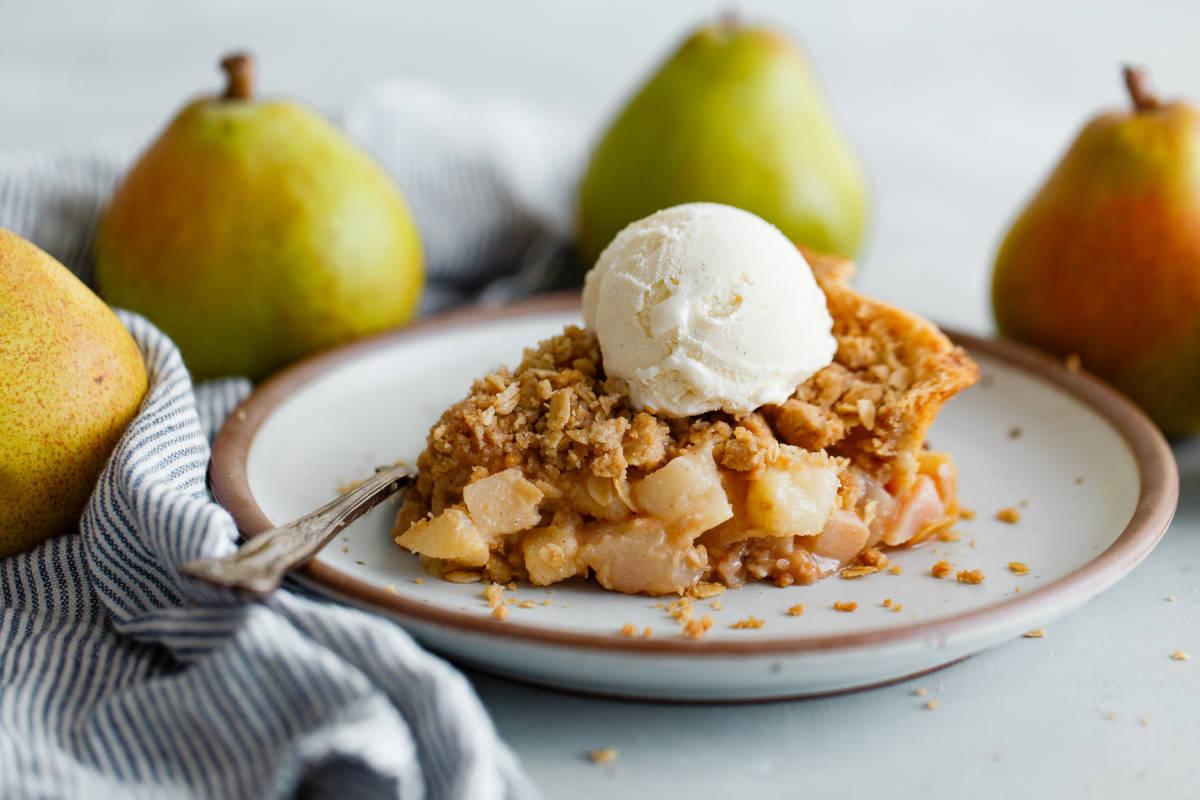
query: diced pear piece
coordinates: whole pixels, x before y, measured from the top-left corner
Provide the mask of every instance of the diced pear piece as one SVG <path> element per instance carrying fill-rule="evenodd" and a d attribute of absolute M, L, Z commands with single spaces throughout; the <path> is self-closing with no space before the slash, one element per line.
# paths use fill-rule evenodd
<path fill-rule="evenodd" d="M 566 580 L 578 574 L 583 568 L 576 558 L 579 547 L 574 528 L 568 525 L 554 524 L 530 531 L 522 536 L 521 541 L 525 565 L 531 583 L 535 585 L 549 585 Z"/>
<path fill-rule="evenodd" d="M 403 534 L 395 539 L 397 544 L 423 556 L 451 561 L 465 566 L 480 567 L 487 565 L 489 553 L 488 540 L 473 523 L 466 512 L 458 508 L 449 508 L 431 519 L 422 519 L 415 523 Z"/>
<path fill-rule="evenodd" d="M 813 538 L 809 547 L 814 555 L 835 560 L 842 564 L 846 563 L 857 557 L 866 547 L 870 536 L 870 530 L 858 515 L 840 508 L 833 513 L 819 535 Z"/>
<path fill-rule="evenodd" d="M 757 479 L 750 482 L 747 492 L 747 515 L 754 526 L 773 536 L 813 535 L 821 532 L 833 511 L 840 483 L 836 464 L 824 453 L 811 453 L 795 447 L 784 445 L 777 460 Z"/>
<path fill-rule="evenodd" d="M 648 516 L 638 516 L 621 522 L 596 523 L 587 526 L 585 543 L 580 552 L 579 559 L 594 571 L 597 582 L 609 590 L 630 594 L 643 593 L 655 595 L 679 593 L 694 585 L 708 564 L 705 548 L 693 546 L 691 536 L 670 533 L 662 520 Z"/>
<path fill-rule="evenodd" d="M 471 519 L 480 533 L 486 536 L 502 535 L 533 528 L 541 521 L 538 506 L 544 494 L 538 487 L 524 477 L 519 469 L 511 468 L 470 483 L 463 490 L 463 498 Z"/>
<path fill-rule="evenodd" d="M 709 447 L 678 456 L 637 483 L 633 489 L 634 500 L 640 510 L 666 523 L 681 522 L 689 530 L 699 533 L 712 528 L 731 518 L 733 511 L 722 484 L 721 477 Z"/>

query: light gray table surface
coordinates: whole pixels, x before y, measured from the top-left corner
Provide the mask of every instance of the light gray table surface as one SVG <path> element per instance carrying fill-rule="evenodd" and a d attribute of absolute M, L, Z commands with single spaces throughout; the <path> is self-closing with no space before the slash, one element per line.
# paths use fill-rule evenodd
<path fill-rule="evenodd" d="M 1188 798 L 1200 796 L 1200 574 L 1200 443 L 1178 446 L 1184 500 L 1163 545 L 1127 579 L 1035 640 L 1019 640 L 914 682 L 829 699 L 732 706 L 668 706 L 587 699 L 472 675 L 501 732 L 548 797 L 972 797 Z M 778 21 L 800 35 L 811 52 L 837 111 L 872 175 L 875 215 L 860 288 L 968 330 L 988 331 L 987 280 L 997 238 L 1089 113 L 1123 102 L 1117 70 L 1125 58 L 1148 65 L 1164 93 L 1200 96 L 1200 4 L 1189 2 L 1070 3 L 1040 2 L 791 3 L 777 0 L 736 3 L 747 17 Z M 268 85 L 326 107 L 375 81 L 403 75 L 480 96 L 516 97 L 568 118 L 592 134 L 641 76 L 689 26 L 726 4 L 665 2 L 353 3 L 116 0 L 110 3 L 0 0 L 0 151 L 144 143 L 188 95 L 216 85 L 213 57 L 236 45 L 256 50 Z M 621 753 L 615 763 L 595 767 L 583 754 L 609 745 Z M 933 713 L 912 692 L 919 685 L 941 701 Z M 1168 658 L 1175 648 L 1193 652 L 1189 663 Z"/>

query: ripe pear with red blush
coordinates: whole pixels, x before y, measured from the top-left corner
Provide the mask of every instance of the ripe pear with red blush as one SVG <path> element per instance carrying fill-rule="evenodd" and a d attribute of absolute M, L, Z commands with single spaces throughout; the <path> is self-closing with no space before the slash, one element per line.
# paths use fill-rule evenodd
<path fill-rule="evenodd" d="M 997 254 L 993 279 L 993 308 L 1000 333 L 1061 356 L 1078 355 L 1084 368 L 1108 380 L 1139 404 L 1171 436 L 1200 433 L 1200 107 L 1185 101 L 1162 102 L 1148 90 L 1142 71 L 1126 67 L 1125 76 L 1131 107 L 1101 114 L 1089 122 L 1008 232 Z"/>

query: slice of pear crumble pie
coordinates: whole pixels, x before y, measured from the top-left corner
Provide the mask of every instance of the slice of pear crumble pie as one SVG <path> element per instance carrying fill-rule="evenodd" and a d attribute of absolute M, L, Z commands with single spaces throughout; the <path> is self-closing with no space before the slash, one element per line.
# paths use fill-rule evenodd
<path fill-rule="evenodd" d="M 951 456 L 925 447 L 926 433 L 944 402 L 977 379 L 978 367 L 933 324 L 913 314 L 859 294 L 849 286 L 851 263 L 805 252 L 828 309 L 836 348 L 832 361 L 799 384 L 790 396 L 741 414 L 722 410 L 676 417 L 633 403 L 628 381 L 606 373 L 600 340 L 594 331 L 574 326 L 528 350 L 515 370 L 501 369 L 476 381 L 467 397 L 447 409 L 432 429 L 418 462 L 419 476 L 397 515 L 393 534 L 398 545 L 419 555 L 426 570 L 435 575 L 472 571 L 494 582 L 525 581 L 541 586 L 588 576 L 612 591 L 658 595 L 687 592 L 702 581 L 737 587 L 749 581 L 770 580 L 778 585 L 809 584 L 848 567 L 867 572 L 887 565 L 883 549 L 923 543 L 958 520 L 957 470 Z"/>

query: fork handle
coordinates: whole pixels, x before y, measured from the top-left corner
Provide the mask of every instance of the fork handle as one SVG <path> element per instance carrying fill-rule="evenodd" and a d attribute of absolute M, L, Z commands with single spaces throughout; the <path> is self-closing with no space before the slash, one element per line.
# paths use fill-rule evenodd
<path fill-rule="evenodd" d="M 194 560 L 182 564 L 182 571 L 186 574 L 213 584 L 242 590 L 258 597 L 265 597 L 278 588 L 287 573 L 306 563 L 342 530 L 381 502 L 412 483 L 415 474 L 411 467 L 404 465 L 378 468 L 374 476 L 322 507 L 289 523 L 254 536 L 232 554 L 221 558 Z"/>

